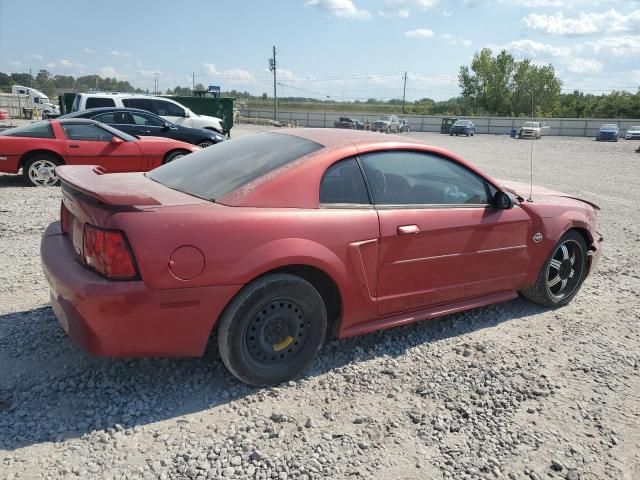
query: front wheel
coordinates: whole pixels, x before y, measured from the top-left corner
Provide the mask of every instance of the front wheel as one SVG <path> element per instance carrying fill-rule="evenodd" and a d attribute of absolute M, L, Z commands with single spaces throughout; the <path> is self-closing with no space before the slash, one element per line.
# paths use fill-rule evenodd
<path fill-rule="evenodd" d="M 55 168 L 61 164 L 59 160 L 50 155 L 43 154 L 31 157 L 23 166 L 23 177 L 29 186 L 53 186 L 57 185 L 61 182 L 55 172 Z"/>
<path fill-rule="evenodd" d="M 577 293 L 582 284 L 587 273 L 587 246 L 583 237 L 575 231 L 569 231 L 558 241 L 542 268 L 534 285 L 523 290 L 522 294 L 531 301 L 548 307 L 555 308 L 568 304 Z"/>
<path fill-rule="evenodd" d="M 171 162 L 177 159 L 189 154 L 190 152 L 183 150 L 176 150 L 178 151 L 173 151 L 167 154 L 162 164 L 166 164 Z"/>
<path fill-rule="evenodd" d="M 259 386 L 274 385 L 294 378 L 305 370 L 315 358 L 324 340 L 327 323 L 326 309 L 322 297 L 310 283 L 299 277 L 288 274 L 270 274 L 256 280 L 245 287 L 229 304 L 219 320 L 218 345 L 222 360 L 230 372 L 240 380 L 250 385 Z"/>

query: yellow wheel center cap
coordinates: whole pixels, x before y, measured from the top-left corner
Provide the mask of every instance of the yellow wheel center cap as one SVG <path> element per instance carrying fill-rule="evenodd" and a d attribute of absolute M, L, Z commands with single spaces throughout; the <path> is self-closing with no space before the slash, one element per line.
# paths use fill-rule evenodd
<path fill-rule="evenodd" d="M 291 336 L 287 336 L 281 341 L 273 345 L 274 352 L 275 351 L 279 351 L 283 350 L 289 346 L 293 341 L 293 337 Z"/>

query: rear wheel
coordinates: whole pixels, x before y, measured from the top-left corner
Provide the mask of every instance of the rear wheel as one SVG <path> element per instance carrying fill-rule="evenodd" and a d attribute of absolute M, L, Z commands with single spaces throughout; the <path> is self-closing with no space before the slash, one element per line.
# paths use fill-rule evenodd
<path fill-rule="evenodd" d="M 292 379 L 304 371 L 314 360 L 324 340 L 327 322 L 326 308 L 321 296 L 311 284 L 299 277 L 287 274 L 271 274 L 258 279 L 245 287 L 226 308 L 219 321 L 218 344 L 222 360 L 232 374 L 245 383 L 256 386 L 273 385 Z"/>
<path fill-rule="evenodd" d="M 165 157 L 163 164 L 166 164 L 184 156 L 189 154 L 190 152 L 183 150 L 176 150 L 178 151 L 173 151 L 168 153 Z"/>
<path fill-rule="evenodd" d="M 44 154 L 37 154 L 28 159 L 23 166 L 23 177 L 29 186 L 53 186 L 58 185 L 60 181 L 58 177 L 55 173 L 55 168 L 62 163 L 56 158 L 50 155 Z"/>
<path fill-rule="evenodd" d="M 555 308 L 567 305 L 577 293 L 582 284 L 587 273 L 587 248 L 584 238 L 575 231 L 569 231 L 558 241 L 541 270 L 535 284 L 522 291 L 523 295 L 531 301 L 550 307 Z"/>

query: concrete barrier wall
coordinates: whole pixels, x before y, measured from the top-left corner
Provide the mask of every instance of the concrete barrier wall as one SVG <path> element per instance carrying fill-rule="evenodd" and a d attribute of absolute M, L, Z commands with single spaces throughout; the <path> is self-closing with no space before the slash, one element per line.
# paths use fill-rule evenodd
<path fill-rule="evenodd" d="M 604 123 L 613 123 L 618 125 L 623 135 L 629 127 L 640 124 L 640 119 L 632 119 L 556 118 L 541 118 L 533 120 L 544 122 L 549 128 L 545 130 L 545 135 L 594 137 L 600 126 Z M 335 121 L 340 117 L 349 117 L 364 121 L 371 121 L 378 117 L 377 115 L 350 112 L 340 113 L 316 111 L 312 112 L 288 111 L 278 111 L 278 121 L 306 127 L 317 127 L 326 128 L 333 127 Z M 512 128 L 517 128 L 530 119 L 521 117 L 460 117 L 470 119 L 475 123 L 477 134 L 509 134 Z M 443 116 L 428 116 L 398 115 L 399 118 L 407 120 L 410 125 L 411 131 L 426 132 L 439 132 Z M 247 109 L 241 111 L 241 115 L 247 117 L 273 119 L 273 110 L 261 110 Z"/>

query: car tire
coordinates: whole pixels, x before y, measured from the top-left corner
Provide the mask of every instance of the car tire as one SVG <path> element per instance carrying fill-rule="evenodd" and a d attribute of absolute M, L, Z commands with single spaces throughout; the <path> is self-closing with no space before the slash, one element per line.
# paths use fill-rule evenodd
<path fill-rule="evenodd" d="M 391 127 L 389 127 L 391 126 L 387 127 L 386 132 L 388 134 L 392 133 L 391 132 Z"/>
<path fill-rule="evenodd" d="M 453 136 L 454 135 L 451 131 L 450 134 L 450 136 Z"/>
<path fill-rule="evenodd" d="M 171 162 L 188 154 L 191 153 L 185 150 L 176 150 L 169 152 L 165 157 L 162 164 L 166 164 Z"/>
<path fill-rule="evenodd" d="M 218 344 L 221 357 L 228 370 L 242 382 L 255 386 L 275 385 L 295 378 L 313 362 L 324 341 L 327 324 L 326 308 L 322 297 L 310 283 L 299 277 L 288 274 L 270 274 L 256 280 L 244 287 L 225 309 L 219 320 Z"/>
<path fill-rule="evenodd" d="M 469 137 L 470 135 L 470 133 L 468 132 L 466 132 L 466 136 Z"/>
<path fill-rule="evenodd" d="M 30 186 L 56 186 L 60 184 L 60 179 L 55 173 L 55 168 L 63 163 L 57 158 L 48 154 L 35 154 L 26 161 L 23 166 L 23 177 L 26 183 Z"/>
<path fill-rule="evenodd" d="M 573 229 L 564 234 L 553 248 L 551 253 L 543 265 L 535 283 L 521 292 L 529 301 L 553 308 L 562 307 L 569 303 L 578 292 L 587 274 L 587 246 L 583 237 Z"/>

